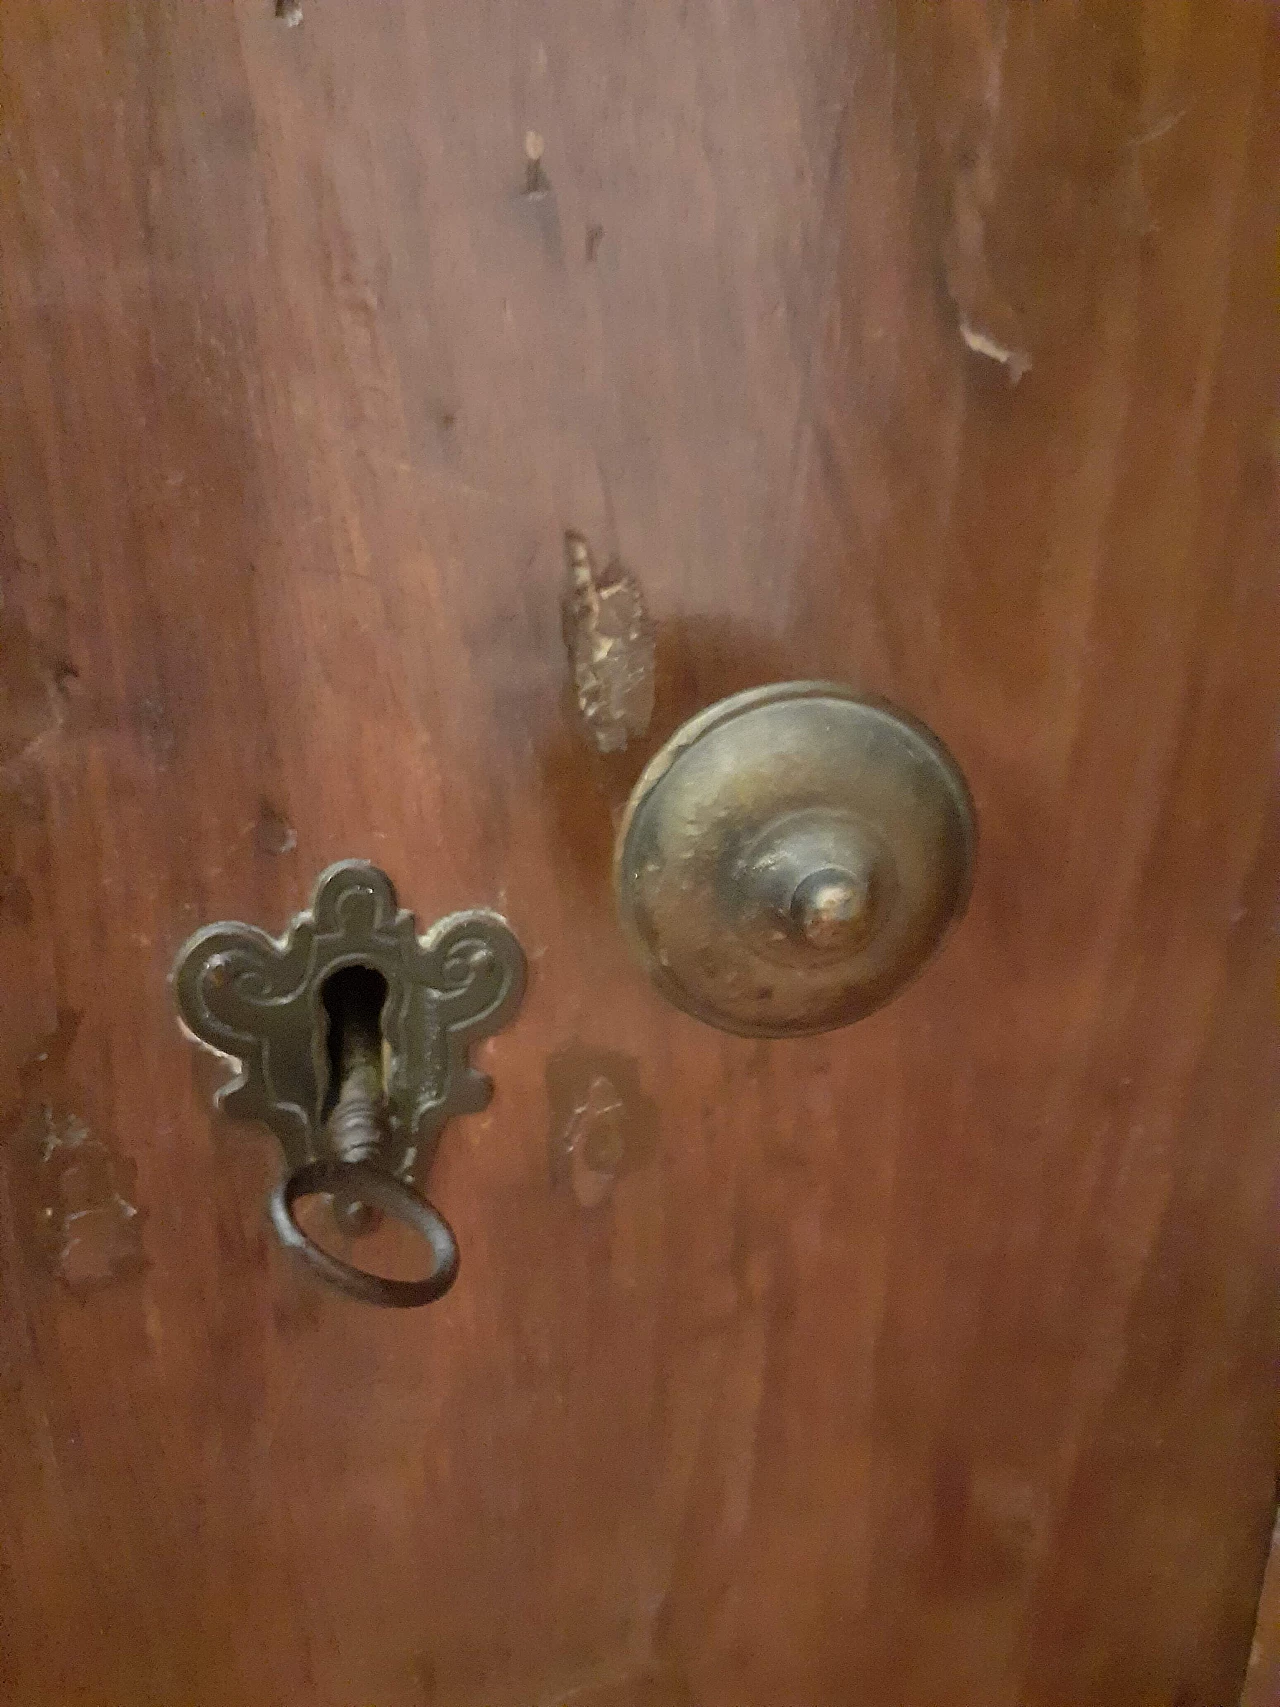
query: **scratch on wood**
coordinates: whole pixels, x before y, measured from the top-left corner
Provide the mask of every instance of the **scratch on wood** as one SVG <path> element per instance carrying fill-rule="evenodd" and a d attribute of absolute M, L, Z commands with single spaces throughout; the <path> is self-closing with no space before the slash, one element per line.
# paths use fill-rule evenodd
<path fill-rule="evenodd" d="M 966 349 L 1003 365 L 1011 385 L 1016 385 L 1033 364 L 1023 344 L 1023 323 L 994 276 L 988 248 L 988 217 L 997 193 L 999 176 L 995 133 L 1000 116 L 1009 29 L 1009 15 L 1003 11 L 994 27 L 979 25 L 973 29 L 970 45 L 982 78 L 982 95 L 963 142 L 956 150 L 950 190 L 947 222 L 940 249 L 946 286 L 957 313 L 958 329 Z"/>
<path fill-rule="evenodd" d="M 616 561 L 598 572 L 585 537 L 571 530 L 565 537 L 568 580 L 562 604 L 562 623 L 576 703 L 585 729 L 600 753 L 619 752 L 647 732 L 653 714 L 655 687 L 655 635 L 638 580 Z"/>
<path fill-rule="evenodd" d="M 1004 345 L 980 329 L 972 326 L 963 317 L 958 324 L 963 341 L 968 349 L 1003 364 L 1008 368 L 1010 383 L 1016 385 L 1031 366 L 1030 358 L 1025 351 Z"/>
<path fill-rule="evenodd" d="M 1132 139 L 1132 145 L 1136 148 L 1143 147 L 1163 137 L 1185 118 L 1190 110 L 1190 106 L 1184 106 L 1155 122 L 1147 129 Z"/>

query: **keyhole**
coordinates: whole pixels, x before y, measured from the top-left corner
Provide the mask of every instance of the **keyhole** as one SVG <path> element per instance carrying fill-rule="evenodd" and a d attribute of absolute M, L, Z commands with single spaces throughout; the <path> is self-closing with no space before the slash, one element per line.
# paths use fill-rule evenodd
<path fill-rule="evenodd" d="M 330 1148 L 345 1161 L 369 1161 L 376 1158 L 384 1129 L 385 1097 L 381 1019 L 388 992 L 387 980 L 372 967 L 356 963 L 336 971 L 323 983 L 321 997 L 328 1019 L 329 1078 L 323 1113 Z M 340 1230 L 354 1237 L 375 1230 L 382 1220 L 379 1211 L 357 1199 L 335 1195 L 331 1209 Z"/>
<path fill-rule="evenodd" d="M 327 1017 L 328 1084 L 321 1116 L 328 1121 L 339 1101 L 345 1080 L 352 1072 L 364 1071 L 372 1078 L 375 1068 L 381 1093 L 382 1034 L 381 1023 L 388 992 L 387 980 L 374 968 L 360 963 L 341 968 L 324 981 L 320 995 Z"/>

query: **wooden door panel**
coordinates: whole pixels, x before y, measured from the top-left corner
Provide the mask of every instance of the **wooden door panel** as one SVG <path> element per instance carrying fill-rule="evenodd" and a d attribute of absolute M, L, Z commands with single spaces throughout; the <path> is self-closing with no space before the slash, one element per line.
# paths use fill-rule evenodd
<path fill-rule="evenodd" d="M 294 29 L 264 0 L 9 0 L 0 10 L 0 961 L 0 1678 L 14 1706 L 376 1702 L 379 1707 L 700 1706 L 1166 1703 L 1224 1707 L 1243 1675 L 1275 1484 L 1275 927 L 1277 38 L 1261 0 L 1155 5 L 676 4 L 304 0 Z M 721 1036 L 665 1007 L 628 960 L 607 893 L 612 820 L 645 754 L 685 716 L 738 686 L 804 675 L 852 680 L 929 720 L 972 783 L 982 832 L 971 914 L 928 975 L 884 1012 L 829 1038 L 764 1045 Z M 374 858 L 424 923 L 462 904 L 498 906 L 530 953 L 533 980 L 517 1025 L 477 1052 L 499 1087 L 491 1111 L 448 1127 L 431 1183 L 463 1246 L 461 1279 L 443 1303 L 405 1316 L 352 1305 L 289 1267 L 261 1213 L 276 1146 L 209 1114 L 217 1072 L 178 1036 L 165 975 L 193 926 L 228 917 L 280 928 L 328 860 Z M 643 751 L 594 755 L 572 711 L 559 615 L 566 527 L 636 573 L 658 627 L 658 707 Z M 563 1162 L 575 1071 L 607 1070 L 631 1119 L 622 1163 L 584 1194 Z"/>

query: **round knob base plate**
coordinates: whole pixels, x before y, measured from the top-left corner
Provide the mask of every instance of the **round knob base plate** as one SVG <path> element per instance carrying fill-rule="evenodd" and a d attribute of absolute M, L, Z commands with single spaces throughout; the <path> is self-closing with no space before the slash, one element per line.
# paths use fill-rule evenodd
<path fill-rule="evenodd" d="M 826 1031 L 861 1018 L 886 1002 L 923 967 L 969 899 L 975 841 L 972 805 L 962 774 L 942 744 L 923 726 L 884 703 L 866 699 L 835 683 L 778 683 L 728 698 L 686 723 L 646 767 L 632 794 L 616 840 L 614 879 L 620 918 L 638 956 L 664 995 L 684 1010 L 721 1029 L 745 1035 L 783 1037 Z"/>

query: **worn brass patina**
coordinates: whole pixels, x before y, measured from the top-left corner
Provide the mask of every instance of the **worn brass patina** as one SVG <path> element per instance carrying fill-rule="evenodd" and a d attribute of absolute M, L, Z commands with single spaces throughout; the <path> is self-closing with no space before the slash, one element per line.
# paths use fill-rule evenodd
<path fill-rule="evenodd" d="M 233 1063 L 237 1071 L 215 1094 L 215 1104 L 236 1117 L 263 1121 L 278 1136 L 287 1171 L 270 1202 L 278 1235 L 333 1284 L 366 1301 L 400 1305 L 427 1302 L 447 1288 L 457 1267 L 457 1252 L 446 1223 L 418 1192 L 447 1119 L 486 1107 L 492 1082 L 467 1061 L 470 1043 L 503 1027 L 518 1008 L 525 983 L 525 956 L 504 919 L 483 909 L 452 914 L 419 938 L 412 914 L 400 908 L 388 876 L 366 861 L 345 861 L 328 868 L 318 880 L 312 902 L 277 940 L 250 924 L 218 923 L 197 931 L 179 952 L 172 976 L 177 1009 L 189 1034 Z M 433 1269 L 424 1281 L 396 1281 L 364 1273 L 321 1249 L 301 1231 L 292 1212 L 295 1200 L 318 1193 L 330 1195 L 343 1228 L 356 1233 L 385 1209 L 420 1232 L 433 1251 Z"/>
<path fill-rule="evenodd" d="M 761 1037 L 799 1036 L 843 1026 L 882 1006 L 923 967 L 969 899 L 975 844 L 973 810 L 964 778 L 941 742 L 922 725 L 882 702 L 868 700 L 837 684 L 798 681 L 759 688 L 725 699 L 687 722 L 645 768 L 634 789 L 616 839 L 614 878 L 620 918 L 638 957 L 660 990 L 680 1008 L 722 1030 Z"/>

